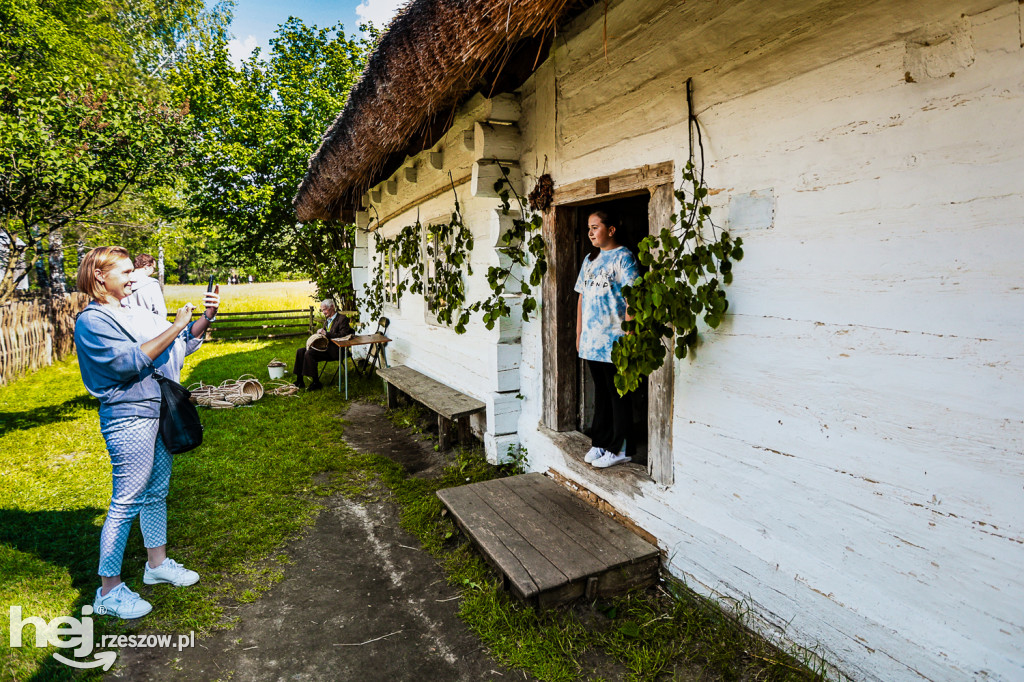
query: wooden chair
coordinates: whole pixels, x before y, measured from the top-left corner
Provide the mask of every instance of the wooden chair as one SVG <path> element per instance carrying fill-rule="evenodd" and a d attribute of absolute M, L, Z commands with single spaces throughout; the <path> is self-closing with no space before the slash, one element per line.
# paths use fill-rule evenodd
<path fill-rule="evenodd" d="M 386 363 L 386 353 L 385 344 L 371 344 L 365 356 L 356 363 L 356 367 L 360 374 L 365 375 L 371 374 L 379 363 L 381 354 L 382 354 Z M 375 334 L 385 335 L 390 324 L 390 320 L 386 317 L 382 317 L 379 321 Z"/>

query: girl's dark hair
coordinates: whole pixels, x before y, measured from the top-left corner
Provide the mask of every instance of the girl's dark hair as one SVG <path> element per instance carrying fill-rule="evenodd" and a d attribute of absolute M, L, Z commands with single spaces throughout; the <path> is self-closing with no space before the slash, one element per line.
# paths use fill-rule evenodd
<path fill-rule="evenodd" d="M 618 218 L 615 214 L 609 211 L 601 210 L 596 210 L 588 213 L 588 217 L 595 216 L 607 227 L 614 227 L 617 232 L 621 232 L 622 227 Z M 595 260 L 601 249 L 593 248 L 589 256 L 590 261 Z M 617 240 L 621 244 L 621 238 Z"/>
<path fill-rule="evenodd" d="M 620 228 L 620 223 L 617 216 L 609 211 L 601 210 L 590 211 L 589 216 L 597 216 L 605 226 L 610 227 Z"/>

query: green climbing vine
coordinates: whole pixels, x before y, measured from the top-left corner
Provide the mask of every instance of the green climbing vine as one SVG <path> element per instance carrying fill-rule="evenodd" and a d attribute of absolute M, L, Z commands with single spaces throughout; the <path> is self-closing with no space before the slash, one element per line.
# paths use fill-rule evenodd
<path fill-rule="evenodd" d="M 364 302 L 371 319 L 377 319 L 382 315 L 385 302 L 397 306 L 406 290 L 418 293 L 422 291 L 422 283 L 419 251 L 422 228 L 418 218 L 416 223 L 404 227 L 392 238 L 381 237 L 379 230 L 374 232 L 375 254 L 373 265 L 373 277 L 364 287 L 365 294 Z M 399 276 L 399 268 L 407 269 L 409 277 L 405 278 Z"/>
<path fill-rule="evenodd" d="M 466 227 L 453 182 L 454 208 L 449 221 L 428 224 L 425 231 L 426 245 L 420 248 L 424 228 L 418 216 L 416 222 L 403 228 L 391 239 L 374 232 L 375 254 L 371 279 L 364 288 L 364 304 L 371 319 L 380 318 L 386 302 L 398 305 L 404 292 L 424 295 L 429 307 L 439 322 L 453 327 L 456 333 L 463 335 L 472 314 L 480 312 L 487 328 L 491 330 L 499 318 L 513 314 L 507 298 L 522 294 L 522 319 L 527 322 L 538 307 L 532 288 L 538 286 L 548 266 L 541 233 L 542 219 L 540 214 L 528 212 L 522 199 L 510 182 L 507 168 L 500 166 L 503 177 L 494 184 L 505 216 L 513 212 L 512 199 L 518 203 L 517 214 L 513 216 L 511 228 L 500 237 L 498 249 L 504 264 L 488 267 L 487 279 L 492 293 L 487 298 L 467 305 L 464 274 L 473 275 L 469 257 L 474 245 L 472 232 Z M 532 263 L 532 268 L 524 279 L 521 275 Z M 544 175 L 549 188 L 551 179 Z"/>
<path fill-rule="evenodd" d="M 465 264 L 466 274 L 473 275 L 469 255 L 473 248 L 473 233 L 465 226 L 457 196 L 455 195 L 455 206 L 448 222 L 431 224 L 427 227 L 426 266 L 433 271 L 427 279 L 427 303 L 439 322 L 453 326 L 457 334 L 465 333 L 470 314 L 469 309 L 463 309 L 466 294 L 462 268 Z"/>
<path fill-rule="evenodd" d="M 622 288 L 632 319 L 622 323 L 627 334 L 616 342 L 612 350 L 612 360 L 616 368 L 615 385 L 620 394 L 635 390 L 642 379 L 661 367 L 670 351 L 679 359 L 685 358 L 698 341 L 698 318 L 714 329 L 720 325 L 729 305 L 723 286 L 733 281 L 733 263 L 743 258 L 742 238 L 734 239 L 711 220 L 711 208 L 706 201 L 709 192 L 703 173 L 703 150 L 699 126 L 692 112 L 692 85 L 687 81 L 687 92 L 690 114 L 691 146 L 690 157 L 683 171 L 681 185 L 674 193 L 682 212 L 671 216 L 671 227 L 662 229 L 658 235 L 644 238 L 639 245 L 639 262 L 649 269 L 633 285 Z M 694 132 L 700 149 L 700 169 L 696 165 L 693 140 Z"/>
<path fill-rule="evenodd" d="M 469 306 L 466 311 L 482 312 L 482 318 L 487 328 L 491 330 L 500 317 L 511 316 L 512 311 L 507 299 L 513 295 L 522 295 L 522 319 L 527 322 L 538 307 L 532 288 L 539 285 L 547 268 L 547 261 L 544 241 L 541 234 L 542 214 L 528 212 L 521 197 L 512 185 L 506 167 L 498 164 L 503 176 L 493 185 L 502 204 L 502 214 L 508 216 L 512 211 L 511 199 L 515 199 L 518 206 L 516 215 L 512 216 L 512 226 L 500 236 L 497 248 L 501 265 L 488 267 L 487 278 L 491 293 L 488 297 Z M 532 261 L 532 266 L 528 275 L 524 274 Z"/>
<path fill-rule="evenodd" d="M 414 224 L 405 226 L 392 238 L 383 238 L 377 230 L 374 234 L 375 252 L 372 278 L 365 288 L 365 305 L 372 319 L 380 318 L 386 301 L 398 306 L 405 290 L 415 294 L 425 294 L 431 310 L 439 322 L 448 325 L 454 324 L 457 333 L 464 333 L 470 313 L 462 308 L 465 301 L 465 286 L 462 269 L 464 264 L 468 275 L 473 275 L 469 255 L 473 248 L 473 234 L 465 225 L 454 184 L 450 177 L 454 199 L 454 209 L 448 221 L 436 222 L 427 225 L 425 234 L 418 214 Z M 426 239 L 425 248 L 420 244 L 425 235 Z M 399 276 L 403 269 L 406 276 Z"/>

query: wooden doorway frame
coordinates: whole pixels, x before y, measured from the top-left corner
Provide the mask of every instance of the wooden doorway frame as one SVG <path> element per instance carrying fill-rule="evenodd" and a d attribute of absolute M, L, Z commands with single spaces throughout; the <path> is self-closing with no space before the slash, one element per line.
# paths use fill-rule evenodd
<path fill-rule="evenodd" d="M 578 375 L 575 348 L 576 295 L 574 285 L 578 272 L 575 260 L 575 207 L 599 201 L 616 199 L 646 193 L 650 196 L 648 207 L 649 232 L 654 235 L 670 225 L 674 198 L 673 189 L 674 162 L 669 161 L 618 172 L 613 175 L 582 180 L 555 189 L 552 207 L 544 213 L 543 237 L 547 246 L 548 271 L 542 286 L 543 388 L 543 425 L 554 431 L 576 431 L 576 416 Z M 674 354 L 668 353 L 665 364 L 648 378 L 648 472 L 655 482 L 665 485 L 673 483 L 672 425 L 673 420 Z"/>

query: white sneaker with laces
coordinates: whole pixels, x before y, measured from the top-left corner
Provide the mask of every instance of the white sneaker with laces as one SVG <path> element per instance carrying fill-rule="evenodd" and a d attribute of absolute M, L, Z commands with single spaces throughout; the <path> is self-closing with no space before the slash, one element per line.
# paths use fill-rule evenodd
<path fill-rule="evenodd" d="M 148 585 L 152 585 L 160 583 L 169 583 L 177 587 L 192 585 L 199 581 L 200 576 L 197 572 L 187 569 L 172 559 L 167 558 L 156 568 L 150 568 L 147 560 L 145 564 L 145 570 L 143 582 Z"/>
<path fill-rule="evenodd" d="M 621 453 L 614 453 L 606 451 L 604 455 L 591 464 L 596 468 L 606 468 L 615 465 L 631 461 L 631 458 Z"/>
<path fill-rule="evenodd" d="M 130 590 L 125 583 L 120 583 L 105 595 L 101 595 L 102 587 L 97 589 L 96 595 L 93 606 L 94 613 L 100 615 L 112 615 L 124 619 L 133 619 L 141 617 L 149 613 L 152 609 L 152 605 L 140 597 L 140 595 Z"/>
<path fill-rule="evenodd" d="M 584 462 L 591 463 L 603 456 L 607 451 L 601 448 L 595 446 L 590 449 L 587 453 L 584 458 Z"/>

